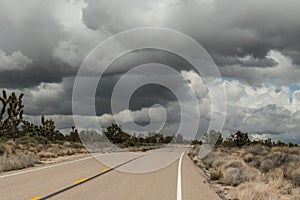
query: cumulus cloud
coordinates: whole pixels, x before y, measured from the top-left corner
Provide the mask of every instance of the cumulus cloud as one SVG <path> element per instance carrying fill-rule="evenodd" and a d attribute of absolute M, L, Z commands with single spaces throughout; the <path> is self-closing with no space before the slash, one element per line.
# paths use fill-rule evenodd
<path fill-rule="evenodd" d="M 276 1 L 266 0 L 264 2 L 258 1 L 225 1 L 221 0 L 209 1 L 187 1 L 159 0 L 144 1 L 126 0 L 121 2 L 111 1 L 97 1 L 93 0 L 88 2 L 87 6 L 84 10 L 83 15 L 83 19 L 86 25 L 92 29 L 103 29 L 115 33 L 131 28 L 146 26 L 157 26 L 176 29 L 185 33 L 191 36 L 201 43 L 213 56 L 217 63 L 222 66 L 225 64 L 240 63 L 240 58 L 247 56 L 253 56 L 252 62 L 247 64 L 258 67 L 274 65 L 274 61 L 264 59 L 270 49 L 293 49 L 299 52 L 300 47 L 295 33 L 299 33 L 300 30 L 298 21 L 299 15 L 297 8 L 298 2 L 293 0 L 286 2 L 282 7 L 282 2 L 277 0 Z M 257 60 L 262 58 L 262 62 Z"/>
<path fill-rule="evenodd" d="M 33 61 L 29 69 L 24 72 L 7 72 L 0 74 L 0 83 L 6 87 L 30 87 L 38 85 L 42 82 L 60 82 L 66 76 L 71 76 L 75 74 L 77 69 L 84 58 L 96 45 L 111 35 L 132 28 L 147 26 L 156 26 L 170 28 L 181 31 L 195 39 L 206 48 L 220 68 L 224 66 L 236 66 L 226 70 L 225 75 L 231 77 L 239 78 L 251 83 L 255 81 L 254 74 L 262 68 L 277 67 L 277 61 L 268 55 L 273 49 L 291 58 L 291 62 L 299 69 L 299 59 L 300 45 L 297 37 L 300 30 L 299 23 L 298 1 L 291 0 L 284 3 L 278 0 L 274 1 L 269 0 L 259 1 L 230 1 L 216 0 L 212 1 L 202 0 L 185 1 L 163 0 L 138 1 L 134 0 L 114 1 L 97 1 L 93 0 L 87 1 L 41 1 L 20 2 L 14 0 L 1 2 L 0 23 L 6 25 L 0 28 L 0 44 L 3 51 L 10 55 L 14 52 L 20 51 Z M 275 78 L 280 79 L 285 74 L 276 74 Z M 17 76 L 20 82 L 13 82 Z M 264 73 L 264 77 L 268 78 L 268 73 Z M 243 67 L 253 69 L 244 70 Z M 298 80 L 293 77 L 291 81 Z"/>
<path fill-rule="evenodd" d="M 220 68 L 220 71 L 224 77 L 236 78 L 251 84 L 260 84 L 266 82 L 271 82 L 278 85 L 287 85 L 300 83 L 299 82 L 300 71 L 298 66 L 293 64 L 292 60 L 288 57 L 281 53 L 282 52 L 272 50 L 268 53 L 268 57 L 276 61 L 276 66 L 269 68 L 245 68 L 238 65 L 231 65 L 224 67 Z"/>
<path fill-rule="evenodd" d="M 146 26 L 156 26 L 174 29 L 187 34 L 204 46 L 215 61 L 225 80 L 225 87 L 227 94 L 227 114 L 225 130 L 238 129 L 251 132 L 254 137 L 273 137 L 277 139 L 288 138 L 300 142 L 298 124 L 300 99 L 299 90 L 289 91 L 290 84 L 299 84 L 300 70 L 300 43 L 299 2 L 294 0 L 281 1 L 277 0 L 249 0 L 243 1 L 233 0 L 124 0 L 120 1 L 112 0 L 75 0 L 68 1 L 52 0 L 40 1 L 36 0 L 22 1 L 0 1 L 0 87 L 25 93 L 26 116 L 30 119 L 39 121 L 39 114 L 45 114 L 54 118 L 62 130 L 73 124 L 71 108 L 73 83 L 78 68 L 85 57 L 96 45 L 112 35 L 128 29 Z M 110 105 L 111 92 L 122 74 L 137 65 L 153 62 L 169 65 L 179 71 L 197 93 L 201 115 L 201 131 L 205 130 L 210 119 L 210 105 L 209 92 L 200 76 L 191 70 L 192 66 L 173 55 L 160 51 L 140 51 L 125 55 L 112 64 L 98 86 L 106 89 L 96 92 L 96 110 L 100 122 L 106 125 L 113 120 Z M 176 129 L 180 114 L 180 109 L 175 95 L 165 88 L 157 86 L 145 86 L 138 89 L 133 95 L 128 112 L 138 123 L 147 124 L 149 119 L 149 108 L 154 104 L 160 104 L 166 108 L 170 133 Z M 177 91 L 189 97 L 189 91 L 174 82 Z M 85 101 L 87 97 L 82 93 L 81 109 L 86 109 Z M 122 44 L 115 44 L 110 50 L 122 48 Z M 184 105 L 190 109 L 192 114 L 192 109 L 187 100 Z M 117 117 L 127 122 L 121 112 Z M 154 112 L 154 116 L 160 120 L 158 112 Z M 134 76 L 133 79 L 142 77 Z"/>
<path fill-rule="evenodd" d="M 0 89 L 6 89 L 8 94 L 12 92 L 20 93 L 24 93 L 23 102 L 25 106 L 24 113 L 27 115 L 40 115 L 45 114 L 43 115 L 56 114 L 71 114 L 71 104 L 72 98 L 71 98 L 73 82 L 73 78 L 64 78 L 62 82 L 58 83 L 49 83 L 43 82 L 37 86 L 29 88 L 14 89 L 4 88 Z"/>
<path fill-rule="evenodd" d="M 300 127 L 297 122 L 300 118 L 299 101 L 300 103 L 300 90 L 291 91 L 289 87 L 285 86 L 279 86 L 269 83 L 262 84 L 258 86 L 254 86 L 235 80 L 225 80 L 224 84 L 227 96 L 226 104 L 227 108 L 226 123 L 225 121 L 224 132 L 231 132 L 236 130 L 240 130 L 249 132 L 253 138 L 263 138 L 272 137 L 287 141 L 300 141 L 300 137 L 296 134 L 300 131 Z M 40 118 L 39 114 L 45 114 L 56 121 L 58 129 L 66 129 L 74 124 L 71 112 L 70 103 L 71 99 L 65 99 L 66 95 L 72 87 L 72 79 L 65 79 L 61 84 L 48 84 L 44 83 L 30 90 L 22 91 L 28 93 L 25 95 L 26 111 L 33 114 L 25 116 L 30 120 L 39 123 Z M 199 101 L 200 119 L 193 117 L 194 109 L 188 100 L 180 104 L 175 100 L 170 101 L 163 106 L 167 115 L 166 127 L 164 129 L 165 132 L 172 133 L 178 129 L 182 107 L 189 111 L 192 123 L 200 122 L 198 134 L 202 135 L 207 130 L 211 115 L 211 111 L 210 107 L 211 103 L 209 92 L 200 76 L 192 71 L 182 71 L 182 75 L 188 81 L 189 87 L 193 88 L 198 95 Z M 158 107 L 146 107 L 134 110 L 124 110 L 114 115 L 107 113 L 96 116 L 80 116 L 84 121 L 85 126 L 78 128 L 95 129 L 99 128 L 92 124 L 92 119 L 95 117 L 101 126 L 105 127 L 117 120 L 129 130 L 131 127 L 126 125 L 132 121 L 143 126 L 150 123 L 151 115 L 154 120 L 152 128 L 155 130 L 162 125 L 165 119 L 161 118 L 163 115 Z M 43 113 L 38 112 L 45 103 L 47 104 Z M 182 133 L 188 138 L 196 137 L 188 133 Z M 183 92 L 186 96 L 190 91 L 178 90 L 178 92 Z M 81 106 L 86 106 L 83 101 Z M 36 116 L 31 115 L 36 113 Z"/>
<path fill-rule="evenodd" d="M 33 62 L 29 58 L 25 56 L 19 51 L 14 52 L 10 55 L 7 55 L 4 51 L 0 49 L 0 71 L 13 70 L 24 70 L 28 64 L 30 64 Z"/>
<path fill-rule="evenodd" d="M 278 87 L 271 85 L 262 85 L 258 87 L 253 87 L 236 81 L 230 82 L 226 81 L 227 101 L 227 114 L 225 128 L 229 130 L 232 129 L 237 130 L 237 129 L 249 132 L 253 134 L 271 135 L 278 135 L 287 140 L 293 138 L 289 138 L 288 133 L 296 135 L 300 128 L 297 124 L 295 120 L 299 119 L 300 116 L 299 107 L 295 107 L 295 105 L 290 103 L 290 91 L 288 87 Z M 293 92 L 297 94 L 297 91 Z"/>

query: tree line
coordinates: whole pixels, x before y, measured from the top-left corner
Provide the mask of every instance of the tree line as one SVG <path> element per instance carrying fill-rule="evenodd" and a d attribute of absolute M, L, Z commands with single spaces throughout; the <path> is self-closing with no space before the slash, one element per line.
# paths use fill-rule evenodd
<path fill-rule="evenodd" d="M 193 139 L 192 144 L 201 144 L 205 143 L 212 144 L 218 147 L 238 147 L 240 148 L 244 146 L 254 146 L 258 145 L 270 147 L 281 146 L 295 147 L 299 145 L 291 142 L 287 143 L 286 143 L 279 140 L 278 141 L 274 141 L 270 138 L 263 140 L 256 140 L 258 139 L 252 140 L 250 139 L 249 134 L 238 130 L 234 133 L 230 134 L 229 137 L 228 137 L 224 139 L 221 132 L 211 131 L 210 132 L 205 134 L 202 140 L 194 140 Z"/>
<path fill-rule="evenodd" d="M 26 136 L 29 137 L 42 137 L 52 142 L 59 141 L 64 141 L 81 142 L 80 138 L 86 141 L 88 140 L 93 141 L 103 141 L 108 139 L 111 142 L 125 147 L 152 144 L 167 144 L 173 142 L 173 143 L 196 144 L 208 143 L 216 146 L 231 147 L 238 147 L 258 145 L 262 145 L 271 147 L 274 146 L 289 146 L 291 147 L 299 145 L 289 142 L 288 144 L 281 141 L 272 141 L 271 139 L 261 140 L 250 140 L 248 133 L 238 131 L 229 135 L 226 139 L 223 138 L 222 133 L 214 131 L 204 134 L 203 139 L 190 141 L 183 138 L 182 134 L 178 134 L 169 136 L 165 136 L 160 133 L 150 132 L 146 135 L 142 134 L 137 135 L 135 134 L 130 134 L 122 130 L 120 125 L 114 123 L 107 127 L 102 133 L 98 133 L 95 131 L 82 131 L 79 133 L 75 127 L 72 127 L 69 134 L 65 135 L 60 132 L 56 128 L 54 120 L 45 118 L 44 116 L 41 116 L 41 121 L 40 125 L 33 124 L 23 118 L 24 109 L 23 98 L 24 94 L 16 95 L 13 91 L 9 96 L 4 89 L 0 98 L 2 105 L 0 112 L 0 138 L 11 139 L 16 140 L 14 139 Z"/>
<path fill-rule="evenodd" d="M 39 125 L 34 124 L 28 121 L 23 118 L 24 109 L 23 98 L 24 94 L 17 95 L 13 92 L 8 96 L 6 90 L 3 90 L 0 99 L 2 106 L 0 113 L 0 137 L 3 139 L 11 139 L 15 140 L 16 138 L 25 137 L 23 136 L 32 137 L 43 137 L 52 142 L 65 140 L 66 141 L 80 142 L 78 131 L 73 126 L 69 135 L 65 135 L 56 130 L 55 123 L 53 119 L 47 119 L 43 116 L 41 116 L 41 124 Z"/>
<path fill-rule="evenodd" d="M 139 134 L 139 137 L 134 134 L 132 135 L 122 130 L 120 126 L 114 123 L 107 127 L 102 133 L 98 133 L 95 131 L 81 131 L 80 134 L 75 127 L 72 127 L 69 134 L 65 135 L 60 132 L 56 128 L 54 120 L 50 119 L 46 119 L 42 114 L 41 121 L 40 125 L 34 124 L 28 121 L 23 118 L 24 109 L 23 98 L 24 94 L 17 95 L 13 92 L 8 96 L 6 90 L 3 90 L 0 99 L 2 106 L 0 114 L 0 138 L 5 139 L 15 139 L 26 136 L 27 137 L 41 137 L 46 139 L 52 142 L 60 141 L 64 141 L 81 142 L 80 136 L 85 140 L 103 141 L 107 139 L 112 143 L 121 145 L 125 146 L 129 146 L 156 144 L 165 144 L 169 143 L 175 139 L 176 141 L 180 142 L 184 141 L 183 136 L 180 134 L 169 136 L 163 136 L 162 134 L 158 133 L 151 132 L 146 135 Z"/>

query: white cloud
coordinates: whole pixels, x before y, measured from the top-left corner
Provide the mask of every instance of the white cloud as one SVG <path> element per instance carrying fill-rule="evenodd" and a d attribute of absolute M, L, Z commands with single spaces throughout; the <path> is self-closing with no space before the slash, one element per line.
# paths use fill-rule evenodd
<path fill-rule="evenodd" d="M 280 137 L 300 140 L 300 136 L 296 136 L 300 131 L 300 126 L 297 120 L 300 119 L 300 109 L 299 105 L 300 97 L 300 91 L 294 91 L 293 96 L 293 102 L 290 104 L 290 89 L 286 86 L 277 86 L 270 83 L 266 83 L 254 86 L 235 80 L 231 81 L 225 80 L 224 83 L 227 99 L 226 103 L 227 107 L 227 115 L 224 129 L 229 131 L 234 130 L 240 130 L 249 132 L 254 134 L 258 134 L 270 137 L 276 135 L 275 137 L 280 138 Z M 190 79 L 192 85 L 203 93 L 203 81 L 199 78 L 194 78 L 199 75 L 193 74 L 195 72 L 188 72 Z M 203 112 L 210 104 L 208 95 L 202 97 L 201 101 L 205 102 L 204 106 L 200 105 L 202 115 L 204 112 L 207 118 L 210 114 L 210 110 Z"/>
<path fill-rule="evenodd" d="M 296 109 L 300 107 L 300 90 L 297 90 L 293 92 L 292 99 L 292 104 L 294 107 Z"/>
<path fill-rule="evenodd" d="M 55 9 L 55 13 L 54 15 L 57 21 L 61 25 L 65 35 L 59 42 L 53 50 L 53 55 L 54 59 L 58 60 L 71 66 L 72 67 L 78 68 L 85 57 L 95 46 L 109 36 L 110 34 L 108 33 L 92 30 L 88 28 L 83 24 L 82 19 L 82 10 L 86 5 L 85 1 L 78 0 L 80 1 L 67 1 L 63 2 L 60 6 Z"/>
<path fill-rule="evenodd" d="M 239 65 L 232 65 L 219 68 L 223 76 L 236 78 L 247 81 L 248 83 L 255 84 L 260 84 L 266 82 L 271 81 L 278 85 L 287 85 L 292 84 L 299 83 L 300 71 L 299 67 L 293 64 L 291 59 L 280 52 L 275 50 L 271 50 L 268 54 L 267 58 L 274 59 L 277 63 L 277 65 L 273 67 L 261 68 L 243 67 Z"/>
<path fill-rule="evenodd" d="M 28 64 L 30 64 L 33 62 L 29 58 L 22 54 L 22 52 L 18 51 L 14 52 L 11 54 L 10 55 L 5 53 L 1 48 L 0 50 L 0 71 L 19 70 L 24 70 Z"/>

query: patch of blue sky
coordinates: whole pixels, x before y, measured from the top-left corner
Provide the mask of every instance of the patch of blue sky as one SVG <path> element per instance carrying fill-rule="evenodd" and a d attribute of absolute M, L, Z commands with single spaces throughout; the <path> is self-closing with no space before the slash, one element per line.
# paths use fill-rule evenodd
<path fill-rule="evenodd" d="M 289 86 L 290 92 L 290 103 L 292 103 L 293 99 L 293 94 L 295 91 L 300 90 L 300 83 L 299 85 L 295 84 L 293 84 Z"/>
<path fill-rule="evenodd" d="M 229 82 L 238 81 L 240 80 L 236 78 L 225 77 L 221 77 L 224 78 L 222 79 Z"/>

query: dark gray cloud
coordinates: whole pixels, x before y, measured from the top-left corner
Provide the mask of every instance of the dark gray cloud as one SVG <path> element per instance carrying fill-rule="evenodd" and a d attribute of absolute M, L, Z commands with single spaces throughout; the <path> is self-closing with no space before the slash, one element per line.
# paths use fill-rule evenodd
<path fill-rule="evenodd" d="M 300 46 L 298 38 L 300 32 L 299 13 L 297 9 L 299 6 L 297 1 L 291 0 L 285 2 L 268 0 L 260 1 L 226 1 L 220 0 L 208 1 L 200 0 L 178 1 L 166 0 L 162 1 L 154 0 L 147 1 L 127 0 L 121 2 L 104 0 L 100 1 L 92 0 L 86 2 L 86 7 L 84 1 L 45 1 L 41 2 L 33 0 L 29 3 L 13 1 L 3 1 L 1 6 L 0 23 L 0 46 L 3 52 L 10 55 L 18 51 L 33 62 L 24 69 L 25 73 L 11 69 L 10 72 L 1 73 L 2 87 L 28 87 L 37 85 L 41 82 L 60 82 L 64 76 L 74 75 L 82 60 L 94 46 L 110 35 L 131 28 L 146 26 L 157 26 L 176 29 L 198 40 L 210 53 L 218 66 L 228 66 L 237 65 L 236 70 L 242 73 L 237 67 L 254 67 L 258 68 L 275 67 L 277 63 L 273 58 L 266 57 L 271 50 L 277 50 L 290 57 L 295 65 L 299 64 L 299 58 Z M 147 59 L 146 56 L 140 59 Z M 239 78 L 239 73 L 235 78 Z"/>
<path fill-rule="evenodd" d="M 32 61 L 21 69 L 16 70 L 13 68 L 5 71 L 1 71 L 0 76 L 0 83 L 2 87 L 13 88 L 24 88 L 38 85 L 42 82 L 60 82 L 66 74 L 62 72 L 61 67 L 52 60 L 52 52 L 58 42 L 63 36 L 63 32 L 62 28 L 55 18 L 53 11 L 57 3 L 48 1 L 43 2 L 35 1 L 28 2 L 10 1 L 1 1 L 0 6 L 0 48 L 7 54 L 13 54 L 16 52 L 20 52 L 30 60 Z"/>
<path fill-rule="evenodd" d="M 51 83 L 54 82 L 58 83 L 62 81 L 63 78 L 76 74 L 77 70 L 70 67 L 66 68 L 66 66 L 52 61 L 54 60 L 49 60 L 47 63 L 37 62 L 21 70 L 9 70 L 0 72 L 0 84 L 2 87 L 14 89 L 17 88 L 27 88 L 37 86 L 43 82 Z"/>
<path fill-rule="evenodd" d="M 287 88 L 291 84 L 299 85 L 300 67 L 300 16 L 299 9 L 300 3 L 296 0 L 288 0 L 283 2 L 279 0 L 248 0 L 244 1 L 234 0 L 127 0 L 78 0 L 74 1 L 64 0 L 27 1 L 5 0 L 0 2 L 0 87 L 25 92 L 26 113 L 29 118 L 35 119 L 34 115 L 46 114 L 55 116 L 62 128 L 72 124 L 71 115 L 72 88 L 76 72 L 86 55 L 99 43 L 113 34 L 132 28 L 147 26 L 156 26 L 174 29 L 183 32 L 199 42 L 214 59 L 224 77 L 238 79 L 238 84 L 231 83 L 227 88 L 228 100 L 228 115 L 226 129 L 239 129 L 247 131 L 251 130 L 261 135 L 272 135 L 276 134 L 275 138 L 288 137 L 281 135 L 289 133 L 289 138 L 299 142 L 297 121 L 299 114 L 297 109 L 299 98 L 295 98 L 295 103 L 290 104 L 290 94 Z M 112 90 L 122 74 L 135 66 L 151 62 L 161 63 L 171 66 L 179 71 L 186 70 L 183 74 L 204 93 L 203 84 L 191 70 L 189 63 L 168 52 L 146 50 L 148 51 L 138 51 L 125 55 L 114 62 L 101 80 L 96 97 L 96 109 L 98 115 L 111 114 L 110 103 Z M 144 108 L 158 103 L 168 108 L 168 122 L 176 129 L 179 111 L 175 96 L 167 89 L 154 85 L 146 85 L 135 92 L 131 99 L 130 108 L 133 113 L 137 113 L 136 118 L 139 123 L 147 124 L 148 115 Z M 204 128 L 209 120 L 208 101 L 205 97 L 201 102 L 204 115 L 201 119 Z M 178 91 L 184 92 L 184 87 L 174 84 Z M 102 121 L 110 122 L 110 117 Z"/>
<path fill-rule="evenodd" d="M 159 26 L 178 30 L 191 36 L 202 44 L 211 54 L 218 65 L 223 66 L 227 64 L 241 64 L 242 66 L 269 67 L 273 66 L 275 62 L 265 58 L 268 52 L 272 49 L 282 50 L 282 48 L 289 49 L 299 52 L 300 46 L 297 38 L 300 32 L 299 15 L 298 9 L 299 2 L 292 0 L 284 2 L 278 0 L 274 1 L 269 0 L 259 1 L 230 1 L 226 0 L 202 1 L 159 1 L 155 0 L 149 1 L 141 1 L 129 0 L 120 2 L 114 1 L 101 1 L 91 0 L 83 11 L 83 20 L 87 26 L 92 29 L 103 29 L 115 33 L 132 28 L 143 26 Z M 254 59 L 250 60 L 246 63 L 241 63 L 240 58 L 246 56 L 253 56 Z"/>
<path fill-rule="evenodd" d="M 28 105 L 25 113 L 29 115 L 50 114 L 72 114 L 71 106 L 73 85 L 75 77 L 66 77 L 71 72 L 62 73 L 62 70 L 46 72 L 48 70 L 42 67 L 26 71 L 15 72 L 11 71 L 0 72 L 0 76 L 3 76 L 1 86 L 14 89 L 22 89 L 17 85 L 21 84 L 23 86 L 25 93 L 25 103 Z M 111 64 L 101 79 L 99 83 L 95 97 L 96 105 L 96 111 L 98 115 L 102 115 L 106 113 L 111 113 L 111 97 L 113 89 L 120 78 L 129 70 L 137 66 L 151 62 L 163 63 L 176 69 L 181 70 L 189 70 L 193 69 L 189 63 L 176 55 L 158 50 L 148 50 L 135 51 L 121 57 Z M 150 107 L 154 104 L 160 104 L 165 106 L 170 102 L 177 100 L 173 93 L 165 87 L 154 84 L 151 84 L 140 87 L 132 96 L 130 102 L 130 109 L 134 111 L 139 110 L 145 107 Z M 47 82 L 34 87 L 30 87 L 33 82 L 37 83 L 42 82 Z M 182 86 L 177 83 L 173 83 L 179 90 Z M 22 74 L 21 79 L 9 79 L 12 77 L 17 77 Z M 170 82 L 172 82 L 172 76 L 170 77 Z M 46 109 L 40 109 L 45 107 L 46 104 Z M 140 78 L 139 75 L 135 76 Z"/>

